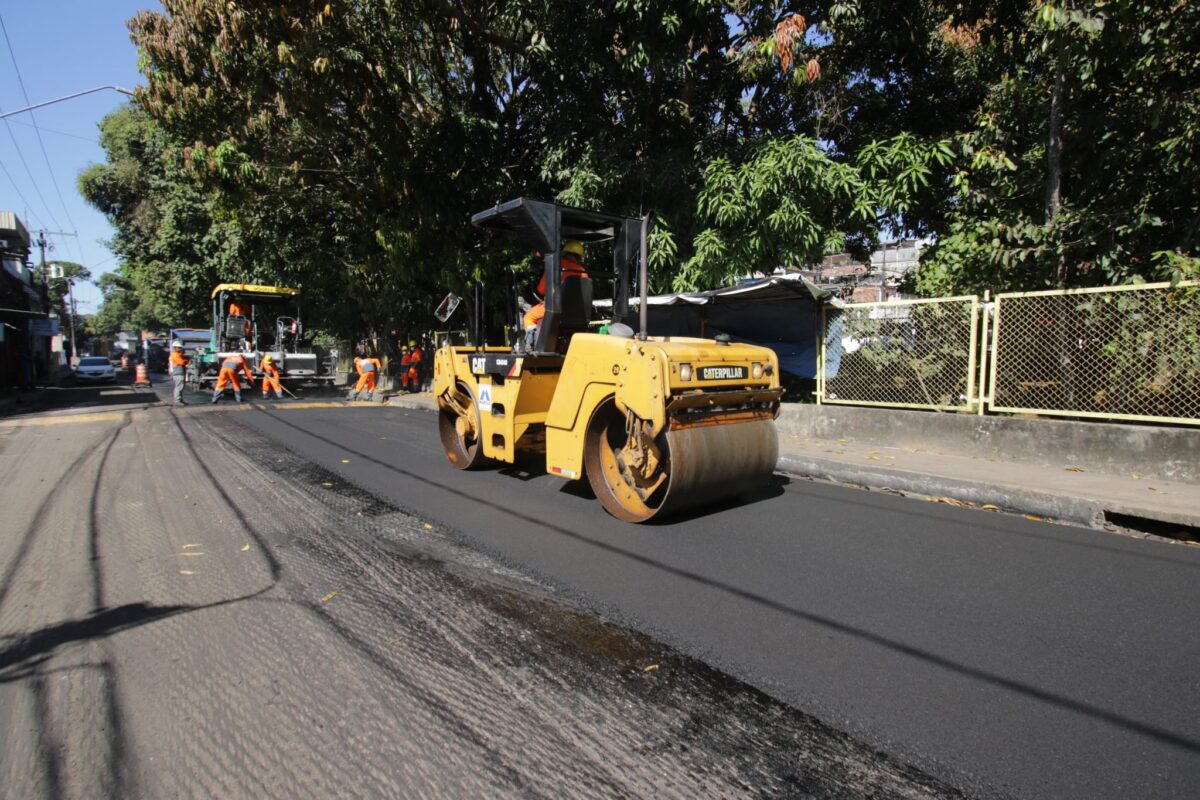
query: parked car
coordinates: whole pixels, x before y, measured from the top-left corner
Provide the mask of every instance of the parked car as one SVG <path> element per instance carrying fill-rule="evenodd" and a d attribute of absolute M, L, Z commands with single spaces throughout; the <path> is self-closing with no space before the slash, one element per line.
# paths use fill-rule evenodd
<path fill-rule="evenodd" d="M 78 381 L 115 381 L 115 371 L 113 366 L 106 357 L 83 357 L 75 368 L 75 376 Z"/>

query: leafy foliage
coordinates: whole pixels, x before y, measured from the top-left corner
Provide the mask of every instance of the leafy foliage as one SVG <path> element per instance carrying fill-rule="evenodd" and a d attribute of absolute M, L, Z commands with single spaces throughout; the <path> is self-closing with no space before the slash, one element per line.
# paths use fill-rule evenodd
<path fill-rule="evenodd" d="M 207 314 L 207 290 L 218 280 L 250 279 L 302 287 L 314 324 L 346 337 L 384 328 L 420 329 L 445 290 L 463 294 L 473 279 L 501 287 L 508 269 L 529 270 L 523 246 L 488 244 L 466 224 L 471 212 L 520 194 L 631 214 L 658 212 L 650 253 L 655 288 L 707 288 L 752 272 L 812 262 L 830 250 L 867 251 L 880 236 L 907 233 L 936 239 L 913 286 L 924 293 L 1104 283 L 1193 274 L 1200 230 L 1198 107 L 1200 24 L 1196 4 L 1141 4 L 1136 2 L 864 0 L 816 4 L 765 0 L 624 0 L 590 5 L 542 0 L 309 0 L 286 4 L 165 0 L 162 12 L 142 12 L 130 24 L 147 84 L 136 96 L 140 112 L 121 112 L 104 125 L 109 162 L 80 179 L 86 195 L 118 225 L 114 244 L 126 261 L 112 290 L 114 309 L 159 322 L 197 321 Z"/>

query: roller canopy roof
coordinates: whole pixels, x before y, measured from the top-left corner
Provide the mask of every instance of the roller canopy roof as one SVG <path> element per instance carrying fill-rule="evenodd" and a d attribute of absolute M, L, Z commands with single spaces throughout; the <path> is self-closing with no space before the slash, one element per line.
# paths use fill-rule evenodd
<path fill-rule="evenodd" d="M 560 233 L 561 240 L 577 240 L 585 242 L 594 242 L 612 239 L 626 221 L 640 221 L 633 218 L 585 210 L 527 198 L 517 198 L 477 213 L 471 217 L 472 224 L 487 229 L 513 232 L 548 249 L 553 243 L 546 241 L 553 229 L 555 211 L 560 212 L 562 221 Z"/>
<path fill-rule="evenodd" d="M 214 288 L 211 297 L 216 298 L 220 293 L 225 292 L 250 296 L 256 296 L 273 299 L 299 296 L 301 290 L 290 288 L 248 284 L 220 284 Z"/>

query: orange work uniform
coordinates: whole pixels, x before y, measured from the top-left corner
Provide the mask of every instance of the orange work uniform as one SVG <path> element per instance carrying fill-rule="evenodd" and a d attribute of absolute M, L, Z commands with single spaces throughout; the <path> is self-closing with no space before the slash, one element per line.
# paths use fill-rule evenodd
<path fill-rule="evenodd" d="M 401 384 L 403 388 L 420 389 L 420 371 L 423 358 L 423 352 L 418 345 L 409 350 L 401 360 Z"/>
<path fill-rule="evenodd" d="M 237 301 L 231 301 L 229 308 L 229 316 L 242 316 L 246 318 L 243 328 L 244 334 L 248 338 L 252 335 L 253 329 L 251 319 L 252 311 L 252 307 L 247 305 L 243 305 Z"/>
<path fill-rule="evenodd" d="M 263 373 L 262 384 L 262 395 L 264 399 L 269 398 L 269 393 L 273 390 L 277 398 L 282 398 L 283 394 L 281 385 L 279 381 L 280 371 L 273 361 L 271 362 L 265 362 L 261 365 Z"/>
<path fill-rule="evenodd" d="M 583 263 L 578 261 L 571 255 L 563 255 L 560 259 L 560 280 L 564 281 L 569 278 L 588 278 L 587 268 Z M 541 296 L 545 297 L 545 273 L 538 282 L 537 293 Z"/>
<path fill-rule="evenodd" d="M 377 374 L 381 369 L 381 361 L 377 358 L 370 358 L 364 357 L 356 360 L 356 368 L 360 376 L 355 389 L 356 393 L 361 392 L 365 389 L 369 392 L 374 392 L 376 385 Z"/>
<path fill-rule="evenodd" d="M 232 387 L 236 397 L 240 398 L 240 391 L 241 387 L 237 373 L 239 369 L 245 374 L 249 386 L 253 386 L 253 376 L 246 360 L 240 353 L 226 357 L 222 362 L 214 392 L 213 403 L 217 400 L 228 384 Z"/>

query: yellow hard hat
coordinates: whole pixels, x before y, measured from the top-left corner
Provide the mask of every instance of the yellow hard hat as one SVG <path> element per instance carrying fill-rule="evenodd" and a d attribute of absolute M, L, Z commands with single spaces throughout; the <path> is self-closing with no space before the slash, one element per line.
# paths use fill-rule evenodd
<path fill-rule="evenodd" d="M 563 245 L 562 250 L 564 254 L 571 253 L 579 258 L 583 258 L 584 254 L 583 244 L 577 240 L 568 240 Z"/>
<path fill-rule="evenodd" d="M 273 360 L 272 356 L 268 354 L 269 355 L 264 355 L 263 359 L 263 363 L 271 363 Z"/>
<path fill-rule="evenodd" d="M 411 347 L 415 347 L 417 343 L 416 342 L 415 340 L 410 340 L 409 345 Z"/>

